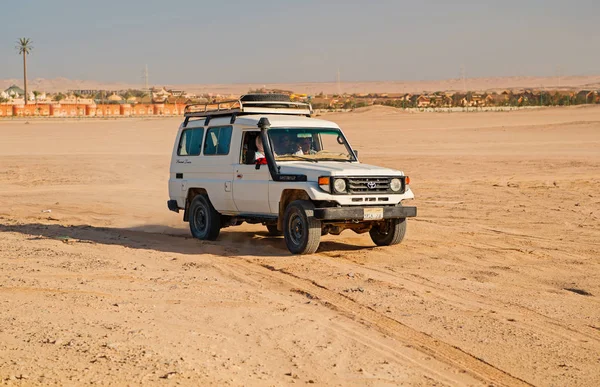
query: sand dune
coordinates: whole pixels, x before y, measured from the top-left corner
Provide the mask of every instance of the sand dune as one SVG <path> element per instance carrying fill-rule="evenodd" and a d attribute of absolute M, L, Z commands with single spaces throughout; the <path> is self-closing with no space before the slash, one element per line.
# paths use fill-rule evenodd
<path fill-rule="evenodd" d="M 179 119 L 92 121 L 0 121 L 0 304 L 0 375 L 8 384 L 184 384 L 280 385 L 290 383 L 329 385 L 599 385 L 600 321 L 600 107 L 485 113 L 438 113 L 396 114 L 387 107 L 322 116 L 340 123 L 365 162 L 402 169 L 410 175 L 420 216 L 409 221 L 406 242 L 396 247 L 376 248 L 367 236 L 346 231 L 338 237 L 327 235 L 316 255 L 290 257 L 281 238 L 268 237 L 264 227 L 247 225 L 225 229 L 216 243 L 193 240 L 179 215 L 166 210 L 169 158 Z"/>
<path fill-rule="evenodd" d="M 456 79 L 421 81 L 386 81 L 352 82 L 342 81 L 339 85 L 335 82 L 261 83 L 219 84 L 170 84 L 166 86 L 195 93 L 233 94 L 237 95 L 263 87 L 294 91 L 300 93 L 316 94 L 322 92 L 328 94 L 341 93 L 416 93 L 442 91 L 461 91 L 465 89 L 475 91 L 499 91 L 506 89 L 542 88 L 555 90 L 560 89 L 600 89 L 600 75 L 588 76 L 534 77 L 504 77 L 470 78 L 463 83 L 462 79 Z M 109 83 L 90 80 L 72 80 L 65 78 L 45 79 L 35 78 L 30 80 L 29 87 L 33 90 L 52 92 L 65 91 L 71 89 L 99 89 L 118 90 L 132 88 L 142 88 L 142 84 L 115 82 Z M 22 85 L 22 80 L 17 79 L 0 80 L 0 89 L 4 89 L 13 84 Z"/>

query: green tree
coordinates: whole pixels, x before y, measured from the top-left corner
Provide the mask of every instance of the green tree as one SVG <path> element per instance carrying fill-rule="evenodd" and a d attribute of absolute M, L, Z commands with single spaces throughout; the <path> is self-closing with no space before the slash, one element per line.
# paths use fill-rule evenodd
<path fill-rule="evenodd" d="M 76 105 L 78 105 L 79 100 L 82 96 L 82 93 L 78 91 L 77 91 L 73 93 L 73 95 L 76 99 Z"/>
<path fill-rule="evenodd" d="M 131 90 L 128 90 L 124 92 L 119 95 L 123 98 L 124 98 L 125 102 L 127 103 L 134 95 Z"/>
<path fill-rule="evenodd" d="M 35 90 L 31 93 L 33 93 L 35 100 L 35 104 L 37 104 L 38 98 L 41 94 L 41 92 Z"/>
<path fill-rule="evenodd" d="M 28 54 L 30 54 L 33 48 L 31 39 L 27 38 L 20 38 L 17 42 L 16 48 L 18 52 L 18 54 L 23 56 L 24 79 L 25 105 L 28 101 L 27 84 L 27 67 L 26 58 Z"/>
<path fill-rule="evenodd" d="M 353 109 L 355 105 L 355 104 L 353 100 L 348 100 L 344 102 L 343 107 L 345 109 Z"/>
<path fill-rule="evenodd" d="M 53 97 L 54 101 L 59 102 L 64 99 L 65 99 L 65 95 L 61 94 L 63 93 L 59 93 Z"/>
<path fill-rule="evenodd" d="M 82 113 L 80 113 L 79 100 L 83 95 L 81 92 L 77 91 L 73 92 L 73 94 L 76 100 L 76 108 L 77 114 L 78 116 Z"/>

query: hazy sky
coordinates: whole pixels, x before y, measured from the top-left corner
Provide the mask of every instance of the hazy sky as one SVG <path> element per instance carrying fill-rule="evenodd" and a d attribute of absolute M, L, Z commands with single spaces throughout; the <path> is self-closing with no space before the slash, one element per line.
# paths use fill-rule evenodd
<path fill-rule="evenodd" d="M 34 50 L 28 58 L 29 77 L 78 79 L 140 83 L 144 66 L 148 64 L 151 84 L 210 83 L 261 83 L 315 81 L 334 81 L 339 67 L 342 80 L 426 80 L 458 77 L 463 65 L 468 77 L 527 75 L 571 75 L 600 74 L 600 0 L 519 0 L 440 1 L 416 0 L 407 1 L 249 0 L 242 1 L 160 0 L 111 0 L 93 1 L 71 0 L 5 0 L 0 9 L 0 79 L 22 78 L 22 63 L 13 46 L 20 36 L 33 39 Z"/>

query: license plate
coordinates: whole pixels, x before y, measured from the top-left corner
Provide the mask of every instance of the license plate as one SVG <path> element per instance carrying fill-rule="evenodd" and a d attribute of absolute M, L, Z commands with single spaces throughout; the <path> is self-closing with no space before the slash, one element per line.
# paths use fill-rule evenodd
<path fill-rule="evenodd" d="M 364 214 L 363 216 L 364 220 L 376 220 L 383 219 L 383 208 L 365 208 L 364 210 Z"/>

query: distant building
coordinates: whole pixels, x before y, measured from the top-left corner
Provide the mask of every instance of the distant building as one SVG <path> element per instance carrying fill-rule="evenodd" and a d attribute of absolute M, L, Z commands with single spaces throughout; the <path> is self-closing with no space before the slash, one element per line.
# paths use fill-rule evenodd
<path fill-rule="evenodd" d="M 418 107 L 421 108 L 425 107 L 429 107 L 431 103 L 431 99 L 429 96 L 425 95 L 421 95 L 417 97 L 416 102 Z"/>
<path fill-rule="evenodd" d="M 150 91 L 151 93 L 153 102 L 162 103 L 164 103 L 167 99 L 167 98 L 171 96 L 171 93 L 163 87 L 161 88 L 155 88 L 153 87 Z"/>
<path fill-rule="evenodd" d="M 17 98 L 24 95 L 25 93 L 25 91 L 14 84 L 8 88 L 4 91 L 10 98 Z"/>
<path fill-rule="evenodd" d="M 123 101 L 123 98 L 117 94 L 115 93 L 114 93 L 107 98 L 108 101 L 117 102 Z"/>
<path fill-rule="evenodd" d="M 182 97 L 185 95 L 185 91 L 183 90 L 174 89 L 170 89 L 166 91 L 172 96 L 175 97 Z"/>

